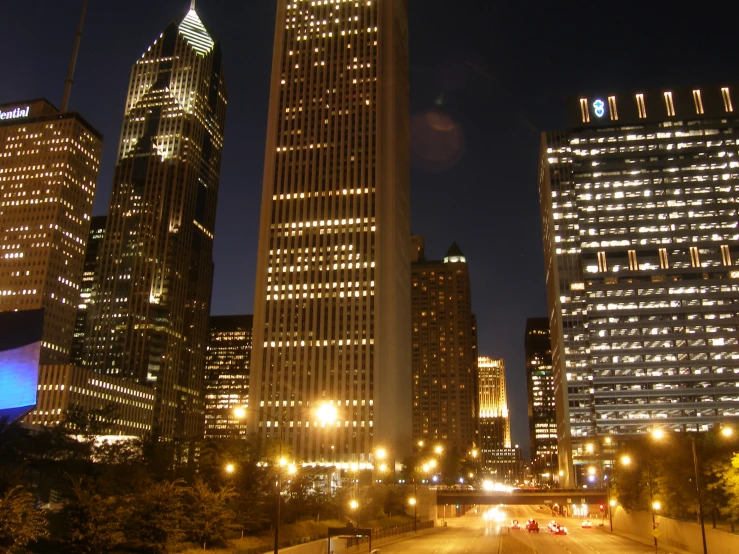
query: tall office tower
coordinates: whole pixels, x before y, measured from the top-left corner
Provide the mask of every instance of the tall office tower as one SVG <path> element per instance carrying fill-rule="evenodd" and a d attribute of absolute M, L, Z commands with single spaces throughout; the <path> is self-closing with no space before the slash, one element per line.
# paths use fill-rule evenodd
<path fill-rule="evenodd" d="M 479 426 L 481 461 L 483 469 L 498 481 L 514 482 L 520 471 L 520 452 L 518 445 L 512 446 L 511 441 L 510 419 L 507 402 L 505 363 L 504 359 L 481 356 L 477 359 L 479 374 Z"/>
<path fill-rule="evenodd" d="M 250 398 L 252 429 L 264 437 L 282 437 L 303 460 L 372 465 L 374 450 L 382 445 L 398 461 L 411 446 L 410 335 L 408 52 L 406 0 L 380 0 L 356 2 L 278 0 L 255 293 L 254 348 Z M 337 408 L 338 419 L 329 429 L 318 426 L 313 411 L 325 402 Z"/>
<path fill-rule="evenodd" d="M 93 286 L 98 277 L 100 248 L 105 231 L 106 216 L 94 216 L 91 220 L 90 227 L 84 261 L 83 273 L 80 288 L 80 296 L 75 323 L 71 355 L 71 362 L 79 367 L 83 365 L 84 350 L 86 337 L 88 308 L 94 302 L 93 293 Z"/>
<path fill-rule="evenodd" d="M 476 327 L 471 306 L 471 289 L 467 261 L 457 244 L 453 243 L 443 260 L 433 261 L 423 259 L 412 264 L 411 275 L 413 403 L 413 442 L 421 440 L 427 443 L 442 443 L 447 447 L 463 455 L 478 443 L 477 428 L 477 354 Z"/>
<path fill-rule="evenodd" d="M 70 359 L 87 239 L 102 148 L 102 135 L 75 112 L 60 112 L 45 99 L 0 105 L 0 311 L 44 309 L 41 354 L 41 364 L 67 363 Z"/>
<path fill-rule="evenodd" d="M 570 130 L 542 134 L 539 177 L 561 469 L 573 485 L 577 468 L 603 460 L 605 445 L 643 433 L 655 425 L 679 431 L 703 430 L 716 423 L 739 418 L 739 351 L 737 333 L 739 318 L 739 255 L 738 234 L 739 162 L 735 148 L 739 139 L 739 118 L 733 108 L 739 86 L 642 91 L 567 99 Z"/>
<path fill-rule="evenodd" d="M 528 411 L 531 453 L 531 459 L 535 469 L 542 470 L 538 473 L 554 472 L 557 449 L 557 434 L 552 367 L 551 342 L 549 328 L 549 320 L 545 318 L 528 318 L 526 322 L 525 338 L 524 342 L 525 346 L 526 373 L 528 393 Z"/>
<path fill-rule="evenodd" d="M 209 337 L 206 356 L 204 385 L 205 401 L 205 438 L 227 438 L 245 435 L 247 431 L 247 420 L 238 417 L 234 410 L 248 405 L 249 378 L 252 343 L 253 316 L 249 315 L 210 316 Z"/>
<path fill-rule="evenodd" d="M 202 436 L 204 415 L 202 393 L 213 270 L 212 249 L 226 106 L 226 91 L 219 43 L 212 39 L 193 8 L 179 24 L 173 21 L 133 65 L 126 105 L 108 218 L 100 256 L 100 277 L 91 311 L 91 325 L 86 358 L 93 370 L 156 385 L 155 433 L 164 438 Z"/>

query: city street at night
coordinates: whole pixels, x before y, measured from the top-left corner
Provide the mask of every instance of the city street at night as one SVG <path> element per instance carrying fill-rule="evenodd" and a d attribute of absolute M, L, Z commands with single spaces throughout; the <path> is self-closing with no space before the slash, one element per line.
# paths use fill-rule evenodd
<path fill-rule="evenodd" d="M 593 520 L 593 529 L 581 529 L 582 518 L 553 518 L 548 511 L 531 506 L 506 506 L 499 509 L 506 512 L 506 519 L 500 523 L 492 521 L 486 522 L 481 515 L 488 507 L 480 507 L 459 518 L 446 519 L 447 528 L 428 535 L 380 547 L 382 554 L 468 554 L 497 553 L 503 536 L 502 553 L 517 554 L 521 553 L 572 554 L 645 554 L 654 552 L 654 547 L 619 536 L 598 528 L 600 520 Z M 568 535 L 554 535 L 547 530 L 547 523 L 553 519 L 567 527 Z M 540 533 L 528 533 L 524 526 L 529 517 L 536 519 L 540 526 Z M 522 530 L 509 530 L 510 522 L 515 519 L 521 523 Z M 660 545 L 660 553 L 675 552 L 671 549 L 664 549 Z"/>

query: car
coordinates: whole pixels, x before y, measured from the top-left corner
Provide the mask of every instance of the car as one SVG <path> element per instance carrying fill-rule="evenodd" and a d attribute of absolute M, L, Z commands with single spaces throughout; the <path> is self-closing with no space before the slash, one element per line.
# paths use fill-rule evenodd
<path fill-rule="evenodd" d="M 537 521 L 533 519 L 529 519 L 526 524 L 526 528 L 528 532 L 539 532 L 539 525 Z"/>
<path fill-rule="evenodd" d="M 557 526 L 557 524 L 555 520 L 551 520 L 548 524 L 548 527 L 550 531 L 553 531 L 553 528 Z"/>
<path fill-rule="evenodd" d="M 568 534 L 567 529 L 566 527 L 560 525 L 556 525 L 552 532 L 556 535 L 566 535 Z"/>
<path fill-rule="evenodd" d="M 518 520 L 512 520 L 512 522 L 510 528 L 511 529 L 521 529 L 520 522 L 519 524 Z"/>
<path fill-rule="evenodd" d="M 592 528 L 592 523 L 588 520 L 583 520 L 581 525 L 583 529 L 588 529 Z"/>

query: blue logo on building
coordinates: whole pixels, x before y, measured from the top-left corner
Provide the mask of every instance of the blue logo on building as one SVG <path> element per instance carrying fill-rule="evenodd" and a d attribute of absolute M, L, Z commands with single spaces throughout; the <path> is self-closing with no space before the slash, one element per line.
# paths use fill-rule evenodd
<path fill-rule="evenodd" d="M 603 101 L 599 99 L 593 102 L 593 106 L 595 115 L 598 117 L 603 117 L 603 116 L 605 112 L 605 105 Z"/>

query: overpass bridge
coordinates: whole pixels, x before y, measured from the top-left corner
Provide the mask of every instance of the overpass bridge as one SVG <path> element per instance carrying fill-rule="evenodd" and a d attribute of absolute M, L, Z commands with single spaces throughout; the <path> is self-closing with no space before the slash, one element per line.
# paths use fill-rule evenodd
<path fill-rule="evenodd" d="M 510 492 L 443 489 L 429 492 L 436 492 L 436 505 L 496 505 L 500 504 L 531 505 L 551 505 L 586 504 L 590 505 L 607 504 L 607 490 L 572 489 L 560 489 L 541 491 L 515 490 Z"/>

